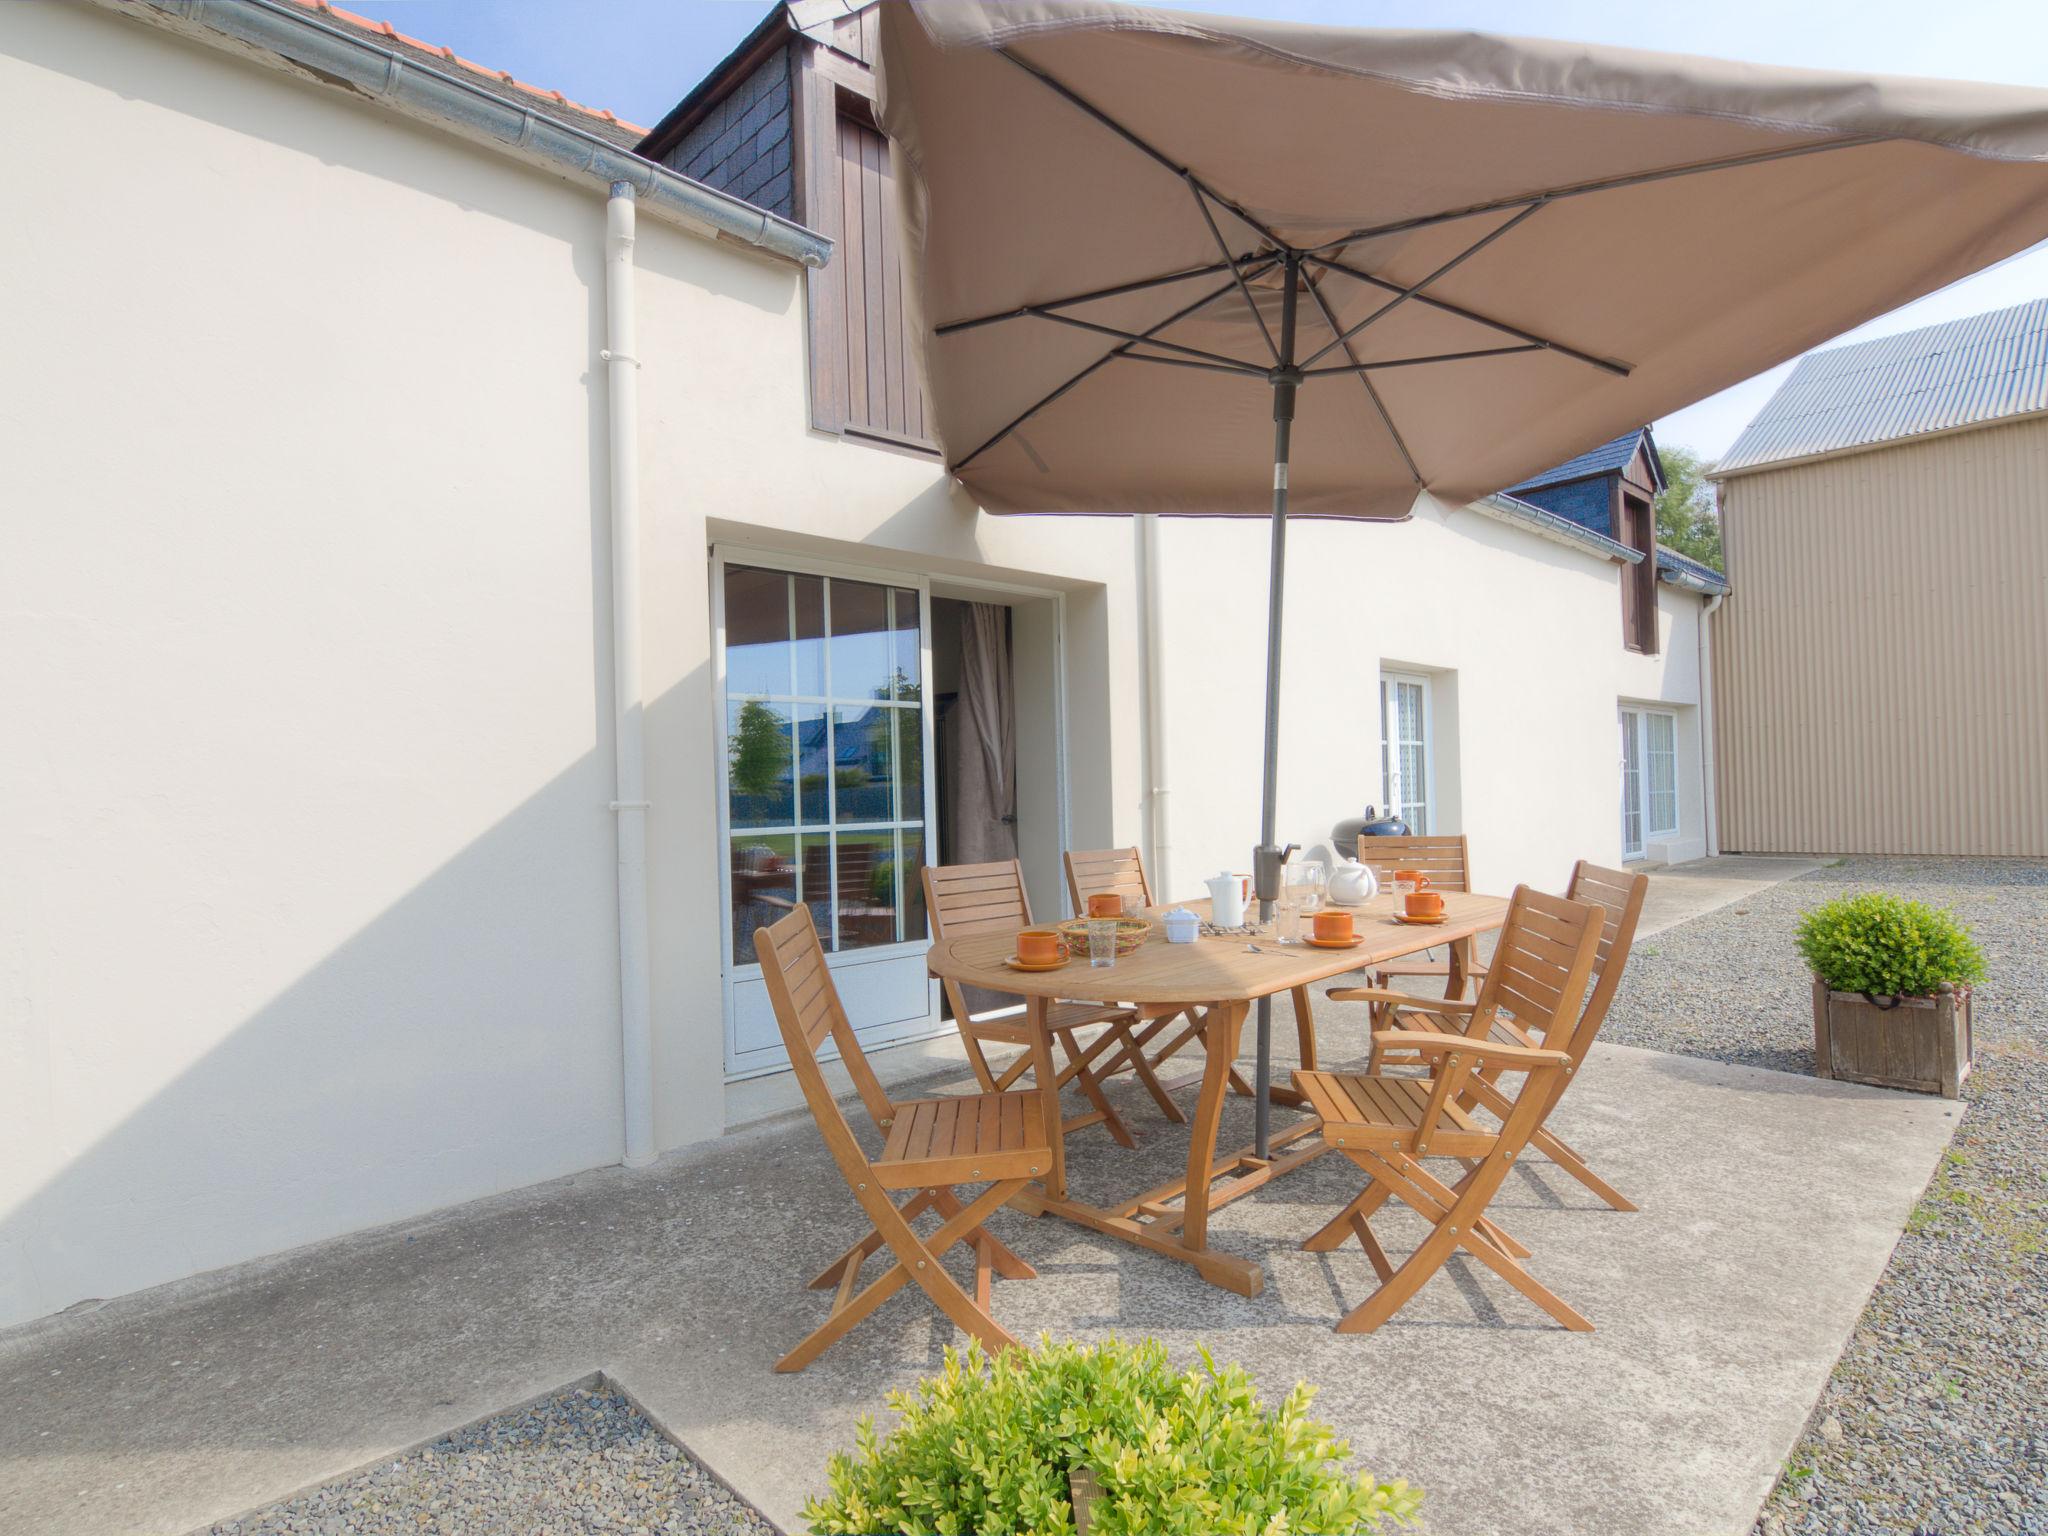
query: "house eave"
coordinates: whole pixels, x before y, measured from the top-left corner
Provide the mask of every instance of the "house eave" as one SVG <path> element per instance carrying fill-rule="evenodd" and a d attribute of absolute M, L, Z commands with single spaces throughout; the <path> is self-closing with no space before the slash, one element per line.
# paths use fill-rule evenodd
<path fill-rule="evenodd" d="M 273 0 L 91 0 L 106 11 L 282 71 L 308 83 L 342 91 L 525 163 L 605 190 L 620 182 L 632 187 L 643 213 L 704 237 L 743 245 L 806 267 L 822 267 L 831 257 L 833 242 L 811 230 L 697 182 L 547 113 L 519 105 Z"/>
<path fill-rule="evenodd" d="M 1534 533 L 1553 542 L 1625 564 L 1638 564 L 1645 558 L 1642 553 L 1537 505 L 1522 501 L 1503 492 L 1470 503 L 1471 509 L 1496 521 Z"/>

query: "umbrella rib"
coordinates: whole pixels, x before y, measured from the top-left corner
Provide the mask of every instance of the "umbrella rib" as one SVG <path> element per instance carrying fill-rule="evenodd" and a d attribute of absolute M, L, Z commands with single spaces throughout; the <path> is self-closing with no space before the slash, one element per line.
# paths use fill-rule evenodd
<path fill-rule="evenodd" d="M 1403 289 L 1386 303 L 1305 360 L 1302 367 L 1308 367 L 1342 343 L 1349 340 L 1528 219 L 1546 205 L 1540 201 L 1530 204 L 1465 248 L 1412 285 Z"/>
<path fill-rule="evenodd" d="M 1414 356 L 1305 369 L 1304 378 L 1326 377 L 1427 364 L 1531 353 L 1546 350 L 1533 342 L 1503 347 Z"/>
<path fill-rule="evenodd" d="M 1008 320 L 1029 317 L 1040 311 L 1065 308 L 1103 299 L 1122 296 L 1230 270 L 1237 261 L 1251 262 L 1254 258 L 1249 255 L 1227 261 L 1189 268 L 1110 286 L 1036 304 L 1020 306 L 1004 311 L 938 325 L 933 328 L 933 335 L 943 336 Z"/>
<path fill-rule="evenodd" d="M 1517 195 L 1377 226 L 1364 227 L 1306 249 L 1304 254 L 1311 255 L 1351 243 L 1532 204 L 1565 199 L 1727 169 L 1734 169 L 1841 149 L 1857 148 L 1888 141 L 1885 135 L 1866 135 L 1815 144 L 1800 145 L 1567 185 L 1538 193 Z"/>
<path fill-rule="evenodd" d="M 1281 363 L 1280 349 L 1235 261 L 1232 261 L 1231 268 L 1234 279 L 1267 345 L 1276 366 Z M 1203 187 L 1193 176 L 1186 176 L 1185 181 L 1221 255 L 1228 261 L 1232 260 L 1230 250 L 1209 210 Z"/>
<path fill-rule="evenodd" d="M 1367 372 L 1360 370 L 1356 375 L 1403 460 L 1415 485 L 1420 489 L 1425 483 L 1407 445 Z M 1334 336 L 1341 336 L 1341 326 L 1318 284 L 1308 281 L 1305 285 Z M 1359 360 L 1347 339 L 1342 344 L 1346 357 L 1354 364 Z"/>
<path fill-rule="evenodd" d="M 1082 96 L 1045 71 L 1021 58 L 1009 48 L 998 48 L 997 53 L 1173 174 L 1190 182 L 1275 246 L 1286 249 L 1287 243 L 1235 202 L 1207 186 L 1186 167 L 1175 163 L 1171 158 Z"/>
<path fill-rule="evenodd" d="M 1263 367 L 1222 354 L 1161 339 L 1153 335 L 1136 333 L 1057 313 L 1034 306 L 1027 311 L 1039 318 L 1085 331 L 1121 339 L 1129 343 L 1140 343 L 1202 359 L 1213 365 L 1263 378 L 1268 371 Z"/>
<path fill-rule="evenodd" d="M 1038 412 L 1056 401 L 1117 357 L 1130 355 L 1131 342 L 1124 342 L 1093 362 L 1022 412 L 964 457 L 949 467 L 957 474 L 988 449 L 1009 435 Z M 1232 284 L 1220 286 L 1159 322 L 1151 330 L 1155 333 L 1184 318 L 1232 291 Z M 1261 275 L 1274 263 L 1268 262 L 1253 274 Z"/>
<path fill-rule="evenodd" d="M 1251 377 L 1265 383 L 1268 375 L 1265 369 L 1247 369 L 1241 366 L 1229 366 L 1185 358 L 1157 356 L 1126 350 L 1112 360 L 1136 361 L 1226 373 L 1241 377 Z"/>
<path fill-rule="evenodd" d="M 1625 377 L 1633 371 L 1633 365 L 1604 358 L 1428 294 L 1418 293 L 1412 296 L 1416 302 L 1536 345 L 1618 376 Z M 1326 257 L 1312 256 L 1305 258 L 1327 270 L 1334 271 L 1384 291 L 1398 293 L 1402 291 L 1398 283 Z"/>

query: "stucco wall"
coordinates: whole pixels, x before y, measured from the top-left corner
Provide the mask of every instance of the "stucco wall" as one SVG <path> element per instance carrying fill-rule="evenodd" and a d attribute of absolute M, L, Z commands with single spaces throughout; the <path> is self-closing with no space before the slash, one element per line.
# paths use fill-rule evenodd
<path fill-rule="evenodd" d="M 0 184 L 0 270 L 13 293 L 0 360 L 0 873 L 0 1324 L 616 1159 L 620 1146 L 602 315 L 602 197 L 308 84 L 80 6 L 0 7 L 0 91 L 17 129 Z M 639 249 L 646 696 L 658 1144 L 671 1148 L 725 1127 L 708 548 L 717 540 L 1062 593 L 1068 824 L 1077 847 L 1143 839 L 1136 528 L 1132 523 L 981 517 L 928 458 L 857 446 L 806 428 L 803 280 L 793 268 L 642 219 Z M 1686 669 L 1622 655 L 1613 566 L 1461 511 L 1394 527 L 1305 524 L 1293 540 L 1282 826 L 1304 843 L 1378 794 L 1372 694 L 1380 659 L 1455 670 L 1458 783 L 1437 788 L 1473 835 L 1483 883 L 1559 882 L 1574 855 L 1616 856 L 1613 710 L 1618 696 L 1660 697 Z M 1256 828 L 1265 529 L 1207 521 L 1169 526 L 1164 537 L 1174 888 L 1244 858 Z M 120 164 L 119 193 L 70 166 Z"/>

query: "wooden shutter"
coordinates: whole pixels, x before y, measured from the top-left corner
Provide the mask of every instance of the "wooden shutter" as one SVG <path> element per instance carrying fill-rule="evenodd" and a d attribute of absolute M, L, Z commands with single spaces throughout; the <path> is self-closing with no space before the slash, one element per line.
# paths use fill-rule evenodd
<path fill-rule="evenodd" d="M 820 363 L 844 361 L 844 425 L 847 430 L 918 445 L 928 445 L 924 408 L 905 322 L 898 230 L 888 144 L 882 133 L 844 112 L 837 119 L 840 213 L 840 239 L 835 261 L 841 264 L 838 314 L 820 313 L 820 323 L 839 326 L 844 347 L 814 349 Z"/>

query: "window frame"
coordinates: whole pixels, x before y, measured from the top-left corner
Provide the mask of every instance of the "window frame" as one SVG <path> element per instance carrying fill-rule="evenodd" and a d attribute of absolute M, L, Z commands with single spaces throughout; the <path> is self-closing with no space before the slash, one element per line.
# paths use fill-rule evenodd
<path fill-rule="evenodd" d="M 1679 744 L 1677 711 L 1651 705 L 1621 704 L 1618 711 L 1620 746 L 1618 761 L 1618 810 L 1623 860 L 1644 858 L 1651 841 L 1671 841 L 1682 835 L 1682 800 L 1678 778 Z M 1669 757 L 1671 778 L 1670 798 L 1671 824 L 1662 826 L 1654 824 L 1651 728 L 1652 718 L 1669 723 L 1671 750 L 1656 755 Z M 1637 844 L 1632 849 L 1628 840 L 1629 788 L 1634 787 L 1640 828 Z M 1631 743 L 1636 753 L 1632 772 L 1629 757 Z"/>
<path fill-rule="evenodd" d="M 1421 789 L 1422 825 L 1409 822 L 1412 835 L 1430 835 L 1436 819 L 1436 734 L 1434 728 L 1434 691 L 1428 673 L 1383 666 L 1379 676 L 1379 723 L 1381 747 L 1382 795 L 1388 813 L 1407 821 L 1406 799 L 1396 800 L 1396 787 L 1400 781 L 1398 725 L 1398 685 L 1415 685 L 1420 691 L 1421 748 L 1423 768 Z"/>
<path fill-rule="evenodd" d="M 838 833 L 889 828 L 899 854 L 906 829 L 919 832 L 923 862 L 930 862 L 936 815 L 933 711 L 928 696 L 931 665 L 929 580 L 920 574 L 892 569 L 812 560 L 784 552 L 717 544 L 709 562 L 713 663 L 712 707 L 717 760 L 716 802 L 720 963 L 726 983 L 761 976 L 760 961 L 740 961 L 735 957 L 731 880 L 733 828 L 725 593 L 728 567 L 735 566 L 914 590 L 919 599 L 917 704 L 873 700 L 897 715 L 914 706 L 919 713 L 923 815 L 913 830 L 900 815 L 888 822 L 838 824 L 836 774 L 828 776 L 828 813 L 823 832 L 830 838 L 829 882 L 835 914 L 838 895 Z M 923 932 L 883 944 L 842 948 L 837 920 L 822 934 L 828 966 L 867 963 L 924 954 L 931 943 L 928 914 Z M 796 821 L 789 827 L 744 827 L 736 831 L 766 836 L 817 836 L 819 831 L 803 824 L 798 783 Z M 822 707 L 828 715 L 855 702 L 831 697 L 828 680 L 826 695 L 781 701 Z M 908 898 L 899 892 L 899 927 L 907 929 Z M 825 607 L 827 647 L 830 642 L 829 585 Z"/>

